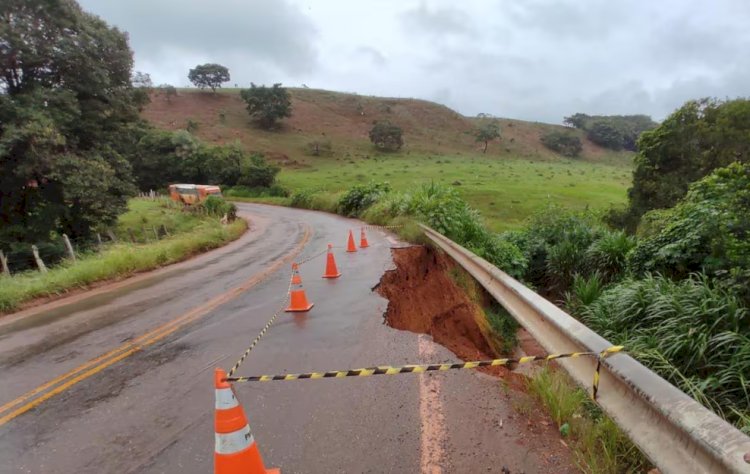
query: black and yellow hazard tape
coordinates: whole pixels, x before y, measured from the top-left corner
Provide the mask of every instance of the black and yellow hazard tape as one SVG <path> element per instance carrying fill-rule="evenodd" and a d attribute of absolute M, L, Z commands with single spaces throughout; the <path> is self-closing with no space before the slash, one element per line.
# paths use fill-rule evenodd
<path fill-rule="evenodd" d="M 272 325 L 279 314 L 283 311 L 289 300 L 291 290 L 293 273 L 286 293 L 286 295 L 280 308 L 275 311 L 272 317 L 268 320 L 266 324 L 250 345 L 239 359 L 230 370 L 228 373 L 229 377 L 233 376 L 250 353 Z"/>
<path fill-rule="evenodd" d="M 375 225 L 364 225 L 366 226 L 362 226 L 362 228 L 367 229 L 383 229 L 387 230 L 392 229 L 397 229 L 403 227 L 403 225 L 391 225 L 387 226 Z"/>
<path fill-rule="evenodd" d="M 538 361 L 548 361 L 565 358 L 590 357 L 597 357 L 597 364 L 595 372 L 592 396 L 595 400 L 598 390 L 599 380 L 599 374 L 602 359 L 624 350 L 624 346 L 613 346 L 601 352 L 580 352 L 511 358 L 486 360 L 447 364 L 408 365 L 396 367 L 390 366 L 381 366 L 361 369 L 293 374 L 249 376 L 234 377 L 229 375 L 226 380 L 230 382 L 260 382 L 281 381 L 354 377 L 363 377 L 379 375 L 392 375 L 408 373 L 422 373 L 434 371 L 442 371 L 466 369 L 474 369 L 482 367 L 507 366 L 513 364 L 523 364 Z"/>

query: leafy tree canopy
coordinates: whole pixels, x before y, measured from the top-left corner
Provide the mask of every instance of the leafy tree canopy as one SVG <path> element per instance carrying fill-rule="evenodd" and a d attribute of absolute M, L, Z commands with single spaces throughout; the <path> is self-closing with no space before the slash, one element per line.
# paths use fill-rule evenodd
<path fill-rule="evenodd" d="M 195 86 L 201 89 L 210 88 L 214 93 L 217 88 L 220 88 L 222 83 L 230 81 L 230 74 L 228 68 L 219 64 L 211 63 L 200 65 L 198 65 L 194 68 L 189 70 L 188 78 Z"/>
<path fill-rule="evenodd" d="M 725 102 L 707 99 L 690 101 L 672 114 L 657 128 L 643 134 L 639 142 L 639 152 L 636 157 L 633 175 L 633 186 L 629 191 L 629 206 L 624 223 L 632 230 L 642 215 L 648 210 L 671 207 L 687 192 L 689 184 L 707 175 L 717 168 L 726 166 L 735 161 L 750 162 L 750 100 L 738 99 Z"/>
<path fill-rule="evenodd" d="M 630 258 L 632 268 L 636 273 L 655 272 L 683 279 L 690 273 L 704 271 L 714 277 L 750 269 L 750 164 L 733 163 L 727 167 L 715 170 L 712 174 L 693 184 L 685 198 L 672 209 L 652 211 L 658 213 L 658 219 L 647 219 L 650 224 L 649 235 L 641 239 Z"/>
<path fill-rule="evenodd" d="M 290 117 L 292 109 L 291 104 L 291 98 L 287 90 L 277 83 L 271 87 L 261 86 L 257 86 L 252 82 L 250 88 L 241 90 L 240 94 L 242 98 L 247 104 L 246 108 L 252 119 L 256 121 L 263 128 L 269 129 L 275 126 L 278 121 L 286 117 Z"/>
<path fill-rule="evenodd" d="M 500 127 L 498 122 L 494 120 L 490 120 L 483 123 L 475 129 L 475 137 L 477 142 L 484 142 L 484 146 L 483 153 L 486 153 L 489 141 L 496 140 L 494 139 L 500 138 Z"/>
<path fill-rule="evenodd" d="M 403 145 L 402 129 L 398 126 L 387 121 L 377 121 L 369 133 L 370 139 L 377 149 L 391 152 L 399 150 Z"/>
<path fill-rule="evenodd" d="M 125 208 L 127 196 L 134 192 L 127 154 L 132 148 L 139 121 L 138 112 L 147 97 L 133 89 L 131 82 L 132 56 L 125 34 L 95 16 L 83 12 L 76 2 L 69 0 L 18 0 L 0 3 L 0 100 L 0 223 L 0 242 L 46 240 L 52 231 L 66 232 L 73 237 L 88 235 L 96 225 L 112 223 Z"/>
<path fill-rule="evenodd" d="M 562 156 L 574 157 L 578 156 L 582 150 L 582 144 L 580 138 L 576 136 L 572 133 L 558 130 L 553 130 L 543 135 L 541 139 L 542 144 L 549 149 L 564 155 Z"/>
<path fill-rule="evenodd" d="M 642 132 L 653 129 L 659 125 L 646 115 L 624 115 L 602 116 L 596 115 L 592 116 L 581 113 L 577 113 L 563 119 L 564 123 L 587 132 L 588 138 L 601 146 L 616 150 L 624 149 L 635 151 L 638 138 Z"/>

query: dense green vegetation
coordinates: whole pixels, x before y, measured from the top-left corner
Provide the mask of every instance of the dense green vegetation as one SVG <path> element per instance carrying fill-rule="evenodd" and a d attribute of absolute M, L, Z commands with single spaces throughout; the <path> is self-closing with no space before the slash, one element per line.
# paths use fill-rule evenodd
<path fill-rule="evenodd" d="M 564 156 L 571 157 L 577 157 L 582 152 L 583 148 L 581 140 L 572 133 L 557 130 L 553 130 L 543 135 L 541 139 L 542 144 L 551 150 L 555 151 Z"/>
<path fill-rule="evenodd" d="M 95 282 L 115 278 L 120 278 L 182 260 L 202 251 L 217 247 L 237 238 L 243 233 L 247 225 L 244 220 L 239 219 L 225 226 L 220 224 L 218 216 L 233 212 L 218 201 L 207 205 L 209 213 L 185 212 L 182 207 L 166 199 L 153 200 L 133 199 L 128 202 L 128 211 L 118 218 L 115 232 L 120 243 L 109 243 L 101 250 L 88 250 L 79 255 L 76 262 L 66 261 L 45 273 L 30 271 L 9 277 L 0 275 L 0 312 L 13 311 L 24 302 L 37 297 L 61 295 L 70 290 L 85 287 Z M 169 236 L 163 236 L 160 241 L 151 240 L 155 236 L 141 233 L 141 229 L 161 228 L 162 224 L 169 230 Z M 141 243 L 130 243 L 132 232 Z"/>
<path fill-rule="evenodd" d="M 139 108 L 147 98 L 143 90 L 133 88 L 131 82 L 132 54 L 128 46 L 126 34 L 81 10 L 75 2 L 46 2 L 39 0 L 28 0 L 20 2 L 2 2 L 0 9 L 0 36 L 4 39 L 0 52 L 0 209 L 0 245 L 7 246 L 10 242 L 45 240 L 52 231 L 64 232 L 74 238 L 89 236 L 96 225 L 112 224 L 125 209 L 128 196 L 134 193 L 128 158 L 132 152 Z"/>
<path fill-rule="evenodd" d="M 633 186 L 629 191 L 630 202 L 627 210 L 624 214 L 615 213 L 610 221 L 633 231 L 637 228 L 641 216 L 649 210 L 667 208 L 675 205 L 686 193 L 691 183 L 709 174 L 715 169 L 727 166 L 734 162 L 746 162 L 750 160 L 750 99 L 740 99 L 725 101 L 703 99 L 688 102 L 672 114 L 656 129 L 643 133 L 638 143 L 638 149 L 633 176 Z"/>
<path fill-rule="evenodd" d="M 652 222 L 649 235 L 633 236 L 606 226 L 599 212 L 566 210 L 554 205 L 535 214 L 523 228 L 498 234 L 486 229 L 478 213 L 467 204 L 453 187 L 431 183 L 405 192 L 393 192 L 386 183 L 360 184 L 337 196 L 326 192 L 300 191 L 291 196 L 291 205 L 320 209 L 359 217 L 377 224 L 416 221 L 424 222 L 554 300 L 562 303 L 574 315 L 615 343 L 627 345 L 631 354 L 701 402 L 745 430 L 750 430 L 750 397 L 746 389 L 746 375 L 750 365 L 750 332 L 747 283 L 750 248 L 746 234 L 750 228 L 750 202 L 749 193 L 750 165 L 733 164 L 695 183 L 684 200 Z M 407 226 L 408 237 L 414 237 L 414 228 Z"/>
<path fill-rule="evenodd" d="M 590 116 L 586 114 L 577 113 L 569 117 L 565 117 L 564 123 L 585 131 L 590 140 L 604 147 L 614 150 L 626 149 L 634 152 L 637 148 L 637 142 L 641 133 L 655 128 L 658 124 L 647 115 L 607 116 Z"/>
<path fill-rule="evenodd" d="M 262 128 L 269 129 L 273 128 L 279 120 L 291 116 L 292 109 L 290 96 L 287 90 L 282 87 L 280 83 L 275 84 L 271 87 L 261 86 L 257 86 L 251 82 L 251 88 L 240 90 L 240 95 L 246 103 L 246 108 L 252 119 L 259 124 Z"/>

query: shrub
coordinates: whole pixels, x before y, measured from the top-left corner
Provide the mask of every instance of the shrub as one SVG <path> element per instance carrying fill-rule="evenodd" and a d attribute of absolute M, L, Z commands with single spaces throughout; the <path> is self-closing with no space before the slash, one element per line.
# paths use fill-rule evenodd
<path fill-rule="evenodd" d="M 583 321 L 607 340 L 627 347 L 629 353 L 700 402 L 729 420 L 744 426 L 746 432 L 750 432 L 749 414 L 750 396 L 747 390 L 747 375 L 750 371 L 750 330 L 748 309 L 733 295 L 721 289 L 713 287 L 705 275 L 694 275 L 678 283 L 662 276 L 647 275 L 641 280 L 628 279 L 608 289 L 582 312 Z"/>
<path fill-rule="evenodd" d="M 372 205 L 385 194 L 390 191 L 390 185 L 386 182 L 375 183 L 375 181 L 365 185 L 356 185 L 349 189 L 340 199 L 338 204 L 340 213 L 347 216 L 357 216 L 366 209 Z"/>
<path fill-rule="evenodd" d="M 236 220 L 237 210 L 235 204 L 228 202 L 217 196 L 212 195 L 200 204 L 197 206 L 202 206 L 211 215 L 219 217 L 227 216 L 230 222 Z"/>
<path fill-rule="evenodd" d="M 308 152 L 313 156 L 327 156 L 332 154 L 332 145 L 330 139 L 317 139 L 309 142 L 307 145 Z"/>
<path fill-rule="evenodd" d="M 276 176 L 280 171 L 279 167 L 266 162 L 264 155 L 260 153 L 255 153 L 247 159 L 243 161 L 240 167 L 240 174 L 237 180 L 237 184 L 249 187 L 261 187 L 270 188 L 275 182 Z"/>
<path fill-rule="evenodd" d="M 597 271 L 588 277 L 584 277 L 580 275 L 575 275 L 572 283 L 571 290 L 565 293 L 565 305 L 569 312 L 574 315 L 579 315 L 582 309 L 590 305 L 600 297 L 604 289 L 604 280 Z"/>
<path fill-rule="evenodd" d="M 382 151 L 394 152 L 399 150 L 403 146 L 402 129 L 398 126 L 386 121 L 380 121 L 375 123 L 375 124 L 369 133 L 369 138 L 376 148 Z"/>
<path fill-rule="evenodd" d="M 627 255 L 633 249 L 636 244 L 635 239 L 622 231 L 603 231 L 601 236 L 590 245 L 586 252 L 586 264 L 589 270 L 600 274 L 601 278 L 606 282 L 617 280 L 625 272 L 627 264 Z"/>
<path fill-rule="evenodd" d="M 291 199 L 290 204 L 292 207 L 306 209 L 311 209 L 311 207 L 313 192 L 309 190 L 302 190 L 295 192 L 291 195 Z"/>
<path fill-rule="evenodd" d="M 572 157 L 576 157 L 582 152 L 582 144 L 581 139 L 569 132 L 555 130 L 549 132 L 542 136 L 541 141 L 544 146 L 551 150 L 559 153 L 565 156 Z"/>

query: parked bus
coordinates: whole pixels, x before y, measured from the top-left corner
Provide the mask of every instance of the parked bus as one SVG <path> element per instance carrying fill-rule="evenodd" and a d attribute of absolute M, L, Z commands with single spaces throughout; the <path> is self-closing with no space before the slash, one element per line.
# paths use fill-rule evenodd
<path fill-rule="evenodd" d="M 191 205 L 199 203 L 205 200 L 208 196 L 213 195 L 221 197 L 222 195 L 221 190 L 219 186 L 207 185 L 183 184 L 173 184 L 169 186 L 170 198 L 176 202 L 180 202 L 186 205 Z"/>

